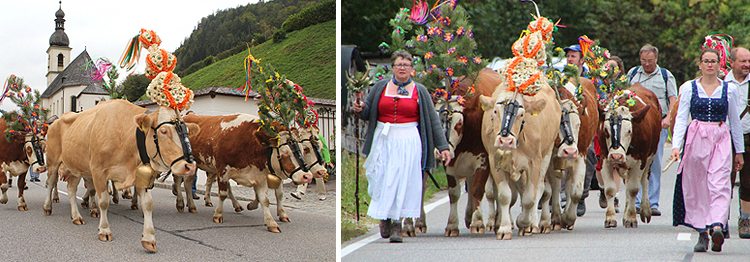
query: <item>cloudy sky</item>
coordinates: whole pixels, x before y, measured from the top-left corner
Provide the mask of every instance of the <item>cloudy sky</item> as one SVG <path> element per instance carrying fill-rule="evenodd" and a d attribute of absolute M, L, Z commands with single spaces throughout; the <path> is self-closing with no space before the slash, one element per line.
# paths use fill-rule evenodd
<path fill-rule="evenodd" d="M 143 28 L 155 31 L 162 40 L 161 48 L 173 52 L 198 24 L 200 19 L 218 11 L 256 2 L 259 0 L 140 0 L 118 1 L 62 0 L 62 9 L 65 14 L 65 31 L 69 38 L 71 50 L 71 60 L 76 58 L 85 48 L 93 59 L 105 57 L 112 61 L 118 60 L 128 41 Z M 0 19 L 0 81 L 4 81 L 11 74 L 23 77 L 26 84 L 42 92 L 46 89 L 47 51 L 50 36 L 55 32 L 55 13 L 61 7 L 57 0 L 35 0 L 31 1 L 0 1 L 0 10 L 4 11 Z M 146 53 L 144 49 L 136 73 L 142 73 Z M 9 100 L 4 100 L 0 108 L 7 110 L 16 108 Z M 126 74 L 121 72 L 121 82 Z"/>

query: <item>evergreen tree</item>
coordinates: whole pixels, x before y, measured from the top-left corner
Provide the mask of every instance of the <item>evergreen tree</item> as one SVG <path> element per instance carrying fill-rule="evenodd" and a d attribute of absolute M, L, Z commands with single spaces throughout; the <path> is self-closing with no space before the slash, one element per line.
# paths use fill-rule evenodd
<path fill-rule="evenodd" d="M 4 134 L 7 141 L 10 142 L 14 136 L 22 137 L 29 133 L 39 134 L 45 132 L 47 128 L 47 118 L 49 110 L 41 106 L 41 96 L 38 90 L 33 90 L 24 83 L 23 79 L 12 74 L 7 80 L 0 103 L 7 98 L 17 105 L 19 109 L 8 112 L 0 109 L 3 119 L 7 122 L 8 126 Z"/>

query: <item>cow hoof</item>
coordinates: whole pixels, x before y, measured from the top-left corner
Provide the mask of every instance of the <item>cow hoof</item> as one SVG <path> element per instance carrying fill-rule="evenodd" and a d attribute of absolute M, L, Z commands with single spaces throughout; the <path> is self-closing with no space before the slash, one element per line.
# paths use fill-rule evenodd
<path fill-rule="evenodd" d="M 605 228 L 615 228 L 617 227 L 617 223 L 616 220 L 605 220 L 604 224 Z"/>
<path fill-rule="evenodd" d="M 444 236 L 447 237 L 455 237 L 459 236 L 459 230 L 457 229 L 446 229 L 445 232 Z"/>
<path fill-rule="evenodd" d="M 257 201 L 253 201 L 249 203 L 248 203 L 246 207 L 247 207 L 247 210 L 254 210 L 258 208 L 258 203 Z"/>
<path fill-rule="evenodd" d="M 20 205 L 19 207 L 18 205 L 18 210 L 21 211 L 26 211 L 28 210 L 26 205 Z"/>
<path fill-rule="evenodd" d="M 244 208 L 242 206 L 238 206 L 235 208 L 235 212 L 239 213 L 240 212 L 244 211 Z"/>
<path fill-rule="evenodd" d="M 90 213 L 90 216 L 94 218 L 98 218 L 100 217 L 100 213 L 99 210 L 95 209 L 92 209 Z"/>
<path fill-rule="evenodd" d="M 427 227 L 425 226 L 416 226 L 415 229 L 424 234 L 425 233 L 427 233 Z"/>
<path fill-rule="evenodd" d="M 196 207 L 190 207 L 188 208 L 189 212 L 190 213 L 197 213 L 197 211 Z"/>
<path fill-rule="evenodd" d="M 532 233 L 532 228 L 530 227 L 526 227 L 524 228 L 519 228 L 518 235 L 521 236 L 530 236 L 534 233 Z"/>
<path fill-rule="evenodd" d="M 99 233 L 98 236 L 100 241 L 106 242 L 111 241 L 113 241 L 113 237 L 112 237 L 111 233 Z"/>
<path fill-rule="evenodd" d="M 214 216 L 213 218 L 213 222 L 216 223 L 223 223 L 224 221 L 223 216 Z"/>
<path fill-rule="evenodd" d="M 562 229 L 562 225 L 560 224 L 554 224 L 551 228 L 551 230 L 555 231 L 560 230 Z"/>
<path fill-rule="evenodd" d="M 76 218 L 72 220 L 73 224 L 78 225 L 84 225 L 85 223 L 85 221 L 81 218 L 83 217 L 78 217 L 80 218 Z"/>
<path fill-rule="evenodd" d="M 205 202 L 205 206 L 209 207 L 213 207 L 213 206 L 212 202 Z"/>
<path fill-rule="evenodd" d="M 572 224 L 567 226 L 566 225 L 566 229 L 570 231 L 574 229 L 574 225 Z"/>
<path fill-rule="evenodd" d="M 129 194 L 127 194 L 123 193 L 122 198 L 125 199 L 132 199 L 132 196 Z"/>
<path fill-rule="evenodd" d="M 44 212 L 45 216 L 48 216 L 52 214 L 52 210 L 50 209 L 46 209 L 45 207 Z"/>
<path fill-rule="evenodd" d="M 627 228 L 637 228 L 638 226 L 637 220 L 632 221 L 628 221 L 624 220 L 623 223 L 626 229 Z"/>
<path fill-rule="evenodd" d="M 59 198 L 55 197 L 57 198 L 53 198 L 52 202 L 55 203 L 59 203 L 59 201 L 60 203 Z"/>
<path fill-rule="evenodd" d="M 499 233 L 496 235 L 496 239 L 499 240 L 511 240 L 512 238 L 512 234 L 510 233 Z"/>
<path fill-rule="evenodd" d="M 482 234 L 486 231 L 485 230 L 484 226 L 479 226 L 481 227 L 471 227 L 471 234 Z"/>
<path fill-rule="evenodd" d="M 177 211 L 180 213 L 182 213 L 184 211 L 184 207 L 176 206 Z"/>
<path fill-rule="evenodd" d="M 492 225 L 487 225 L 486 227 L 486 231 L 491 232 L 495 232 L 495 227 Z"/>
<path fill-rule="evenodd" d="M 281 233 L 280 228 L 277 226 L 267 226 L 268 231 L 269 231 L 273 233 Z"/>
<path fill-rule="evenodd" d="M 531 233 L 534 234 L 538 234 L 542 231 L 541 230 L 539 227 L 533 226 L 531 228 Z"/>
<path fill-rule="evenodd" d="M 279 220 L 282 222 L 286 222 L 288 223 L 292 221 L 288 218 L 290 217 L 279 217 Z"/>
<path fill-rule="evenodd" d="M 4 197 L 0 197 L 0 204 L 7 204 L 8 200 L 7 196 L 2 196 Z"/>
<path fill-rule="evenodd" d="M 646 223 L 650 223 L 651 219 L 651 214 L 645 214 L 645 212 L 641 212 L 640 217 L 642 222 Z"/>
<path fill-rule="evenodd" d="M 552 230 L 551 227 L 548 227 L 544 226 L 546 227 L 541 227 L 541 232 L 539 233 L 546 234 L 550 234 Z"/>
<path fill-rule="evenodd" d="M 113 198 L 112 200 L 114 204 L 119 204 L 119 199 L 117 198 Z"/>
<path fill-rule="evenodd" d="M 82 202 L 81 203 L 81 207 L 84 209 L 89 209 L 89 203 L 86 201 Z"/>
<path fill-rule="evenodd" d="M 142 240 L 142 246 L 147 250 L 150 252 L 156 252 L 157 250 L 157 249 L 155 241 L 148 241 Z"/>

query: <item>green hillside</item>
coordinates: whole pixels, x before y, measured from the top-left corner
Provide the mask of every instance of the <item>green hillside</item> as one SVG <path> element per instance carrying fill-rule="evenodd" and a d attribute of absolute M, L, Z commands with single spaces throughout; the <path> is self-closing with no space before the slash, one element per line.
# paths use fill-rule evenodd
<path fill-rule="evenodd" d="M 335 44 L 335 19 L 300 30 L 288 33 L 286 39 L 280 43 L 274 43 L 270 40 L 251 49 L 253 56 L 262 62 L 271 64 L 276 71 L 298 84 L 304 89 L 304 94 L 310 97 L 335 99 L 335 67 L 336 63 Z M 244 60 L 249 53 L 245 51 L 214 63 L 189 75 L 182 77 L 182 83 L 187 87 L 194 90 L 215 86 L 239 88 L 245 84 Z"/>

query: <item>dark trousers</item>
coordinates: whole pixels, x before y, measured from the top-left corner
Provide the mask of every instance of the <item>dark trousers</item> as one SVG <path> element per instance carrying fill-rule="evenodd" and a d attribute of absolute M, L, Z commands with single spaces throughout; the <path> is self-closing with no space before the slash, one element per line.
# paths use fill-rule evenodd
<path fill-rule="evenodd" d="M 740 175 L 739 180 L 740 181 L 739 194 L 740 199 L 744 201 L 750 201 L 750 139 L 750 134 L 745 134 L 744 137 L 745 149 L 745 153 L 743 154 L 744 164 L 743 168 L 739 171 Z M 731 179 L 731 183 L 734 184 L 736 178 L 735 165 L 732 165 Z"/>

